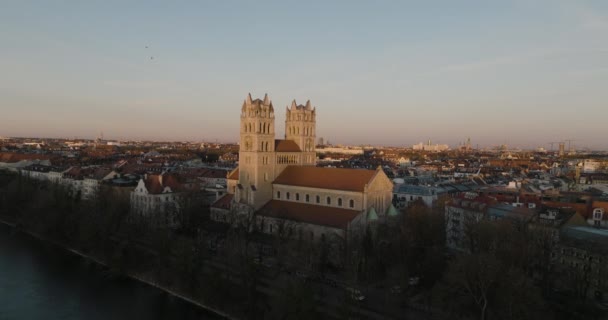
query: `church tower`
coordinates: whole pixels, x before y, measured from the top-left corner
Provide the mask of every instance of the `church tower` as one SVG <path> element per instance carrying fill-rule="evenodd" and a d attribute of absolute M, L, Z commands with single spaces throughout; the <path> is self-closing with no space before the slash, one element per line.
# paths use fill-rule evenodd
<path fill-rule="evenodd" d="M 292 140 L 298 145 L 302 152 L 302 165 L 316 165 L 316 152 L 315 148 L 316 136 L 316 109 L 311 106 L 310 100 L 306 101 L 306 105 L 297 105 L 294 99 L 291 106 L 286 108 L 285 137 L 286 140 Z"/>
<path fill-rule="evenodd" d="M 272 103 L 266 94 L 263 100 L 259 99 L 252 100 L 250 93 L 246 98 L 242 106 L 240 129 L 239 170 L 239 178 L 235 195 L 238 202 L 249 205 L 256 210 L 266 203 L 272 196 L 272 188 L 274 157 L 275 137 L 274 124 L 274 111 Z"/>

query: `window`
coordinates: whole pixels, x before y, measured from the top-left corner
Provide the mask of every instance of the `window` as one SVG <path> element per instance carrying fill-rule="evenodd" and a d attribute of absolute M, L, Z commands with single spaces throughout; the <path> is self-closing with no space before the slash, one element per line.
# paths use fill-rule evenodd
<path fill-rule="evenodd" d="M 342 204 L 342 199 L 340 198 L 338 198 L 338 206 L 340 206 L 341 208 Z"/>
<path fill-rule="evenodd" d="M 273 223 L 269 224 L 269 233 L 272 233 L 273 231 L 273 224 L 271 224 Z"/>
<path fill-rule="evenodd" d="M 299 201 L 300 200 L 299 193 L 296 193 L 295 198 L 296 196 L 296 201 Z"/>
<path fill-rule="evenodd" d="M 320 202 L 320 196 L 317 195 L 316 198 L 316 203 L 319 204 Z"/>
<path fill-rule="evenodd" d="M 277 198 L 280 199 L 281 198 L 281 194 L 280 191 L 277 191 Z"/>
<path fill-rule="evenodd" d="M 327 197 L 326 200 L 327 205 L 331 205 L 331 198 L 329 197 Z"/>
<path fill-rule="evenodd" d="M 288 191 L 286 194 L 286 199 L 289 200 L 290 198 L 290 194 Z"/>
<path fill-rule="evenodd" d="M 310 201 L 310 197 L 309 194 L 306 194 L 305 197 L 305 201 L 308 202 Z"/>
<path fill-rule="evenodd" d="M 349 204 L 350 208 L 354 208 L 354 200 L 351 199 L 349 202 Z"/>

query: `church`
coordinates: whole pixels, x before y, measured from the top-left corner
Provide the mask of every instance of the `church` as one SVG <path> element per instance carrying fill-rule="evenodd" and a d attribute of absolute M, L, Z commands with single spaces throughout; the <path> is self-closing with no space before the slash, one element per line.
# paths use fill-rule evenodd
<path fill-rule="evenodd" d="M 227 179 L 227 194 L 211 205 L 211 218 L 216 221 L 229 223 L 238 215 L 255 214 L 256 219 L 262 220 L 260 231 L 270 234 L 277 232 L 279 225 L 287 223 L 297 229 L 294 233 L 314 241 L 331 236 L 346 240 L 361 236 L 367 226 L 386 222 L 397 216 L 398 212 L 391 204 L 393 185 L 381 168 L 374 170 L 316 167 L 316 109 L 309 100 L 303 105 L 298 105 L 295 100 L 286 108 L 285 139 L 275 139 L 275 112 L 272 102 L 266 94 L 263 99 L 252 99 L 250 93 L 242 104 L 240 122 L 239 167 L 229 173 Z"/>

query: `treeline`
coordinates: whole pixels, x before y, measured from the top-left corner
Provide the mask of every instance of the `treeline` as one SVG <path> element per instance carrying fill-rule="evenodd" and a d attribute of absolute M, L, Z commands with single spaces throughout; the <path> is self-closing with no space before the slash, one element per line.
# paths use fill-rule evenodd
<path fill-rule="evenodd" d="M 278 273 L 285 271 L 282 266 L 290 264 L 322 274 L 340 274 L 355 286 L 363 289 L 383 282 L 387 291 L 394 285 L 399 285 L 404 292 L 397 301 L 418 309 L 422 308 L 439 318 L 462 319 L 602 319 L 603 314 L 587 297 L 586 291 L 591 280 L 582 269 L 561 270 L 551 261 L 556 244 L 552 234 L 504 221 L 481 221 L 465 226 L 469 253 L 449 254 L 445 247 L 444 205 L 441 200 L 433 209 L 416 204 L 401 214 L 397 223 L 371 225 L 363 237 L 348 244 L 346 250 L 330 237 L 314 244 L 293 234 L 294 226 L 286 222 L 279 224 L 272 236 L 261 233 L 254 215 L 242 223 L 229 226 L 214 225 L 208 218 L 208 207 L 193 196 L 184 198 L 178 218 L 180 229 L 149 225 L 148 218 L 133 216 L 129 211 L 129 193 L 110 188 L 102 188 L 96 198 L 84 199 L 59 185 L 29 179 L 20 175 L 0 173 L 0 216 L 16 223 L 19 227 L 80 251 L 105 262 L 115 273 L 136 275 L 220 310 L 227 310 L 239 318 L 303 319 L 320 318 L 319 306 L 328 292 L 316 292 L 310 282 L 303 283 L 295 277 L 273 277 L 273 294 L 260 293 L 260 287 L 268 287 L 268 270 L 261 266 L 268 256 L 272 256 Z M 351 298 L 346 293 L 337 314 L 339 318 L 354 317 Z M 335 266 L 332 257 L 340 252 L 357 252 L 344 258 L 344 264 Z M 554 291 L 558 282 L 573 288 L 569 294 Z M 268 255 L 258 243 L 264 243 L 274 251 Z"/>
<path fill-rule="evenodd" d="M 251 308 L 242 304 L 235 307 L 231 301 L 243 301 L 248 294 L 227 277 L 218 275 L 207 263 L 210 256 L 206 244 L 206 240 L 197 226 L 203 223 L 204 215 L 208 209 L 199 201 L 188 199 L 180 216 L 180 221 L 188 221 L 186 228 L 174 229 L 152 227 L 143 219 L 132 216 L 129 211 L 129 193 L 109 188 L 101 188 L 97 196 L 91 199 L 82 199 L 80 195 L 60 185 L 31 179 L 16 174 L 0 172 L 0 218 L 14 223 L 21 229 L 57 243 L 67 248 L 75 249 L 97 260 L 103 261 L 115 275 L 134 275 L 219 310 L 228 310 L 242 318 Z"/>
<path fill-rule="evenodd" d="M 433 210 L 416 204 L 408 209 L 401 222 L 400 236 L 392 242 L 402 249 L 397 264 L 404 266 L 403 274 L 420 276 L 420 293 L 411 302 L 451 319 L 497 319 L 504 320 L 527 319 L 604 319 L 606 315 L 588 295 L 589 284 L 593 279 L 588 268 L 564 267 L 555 262 L 554 256 L 558 244 L 554 233 L 547 228 L 531 228 L 508 220 L 468 222 L 466 226 L 467 252 L 448 254 L 444 245 L 443 204 Z M 570 289 L 566 292 L 562 290 L 564 286 Z"/>

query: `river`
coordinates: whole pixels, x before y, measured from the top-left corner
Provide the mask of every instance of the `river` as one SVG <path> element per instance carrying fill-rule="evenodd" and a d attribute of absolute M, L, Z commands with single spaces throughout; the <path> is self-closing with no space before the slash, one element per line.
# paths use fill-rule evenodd
<path fill-rule="evenodd" d="M 47 244 L 26 234 L 15 232 L 7 226 L 0 223 L 0 320 L 34 320 L 43 319 L 47 320 L 142 319 L 150 320 L 171 319 L 221 319 L 207 311 L 157 289 L 128 278 L 114 276 L 99 266 L 53 245 Z"/>

